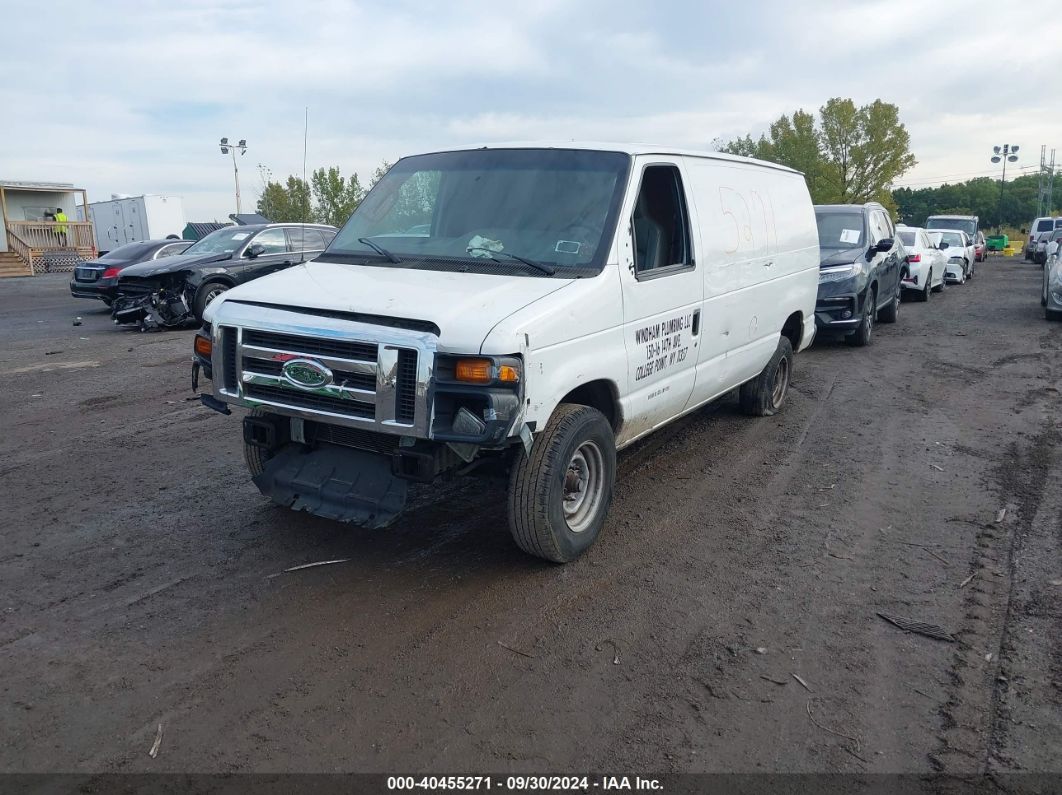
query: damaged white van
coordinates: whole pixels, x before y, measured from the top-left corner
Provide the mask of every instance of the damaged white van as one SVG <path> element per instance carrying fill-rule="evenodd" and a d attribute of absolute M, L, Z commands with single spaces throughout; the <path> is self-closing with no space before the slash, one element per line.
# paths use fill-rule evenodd
<path fill-rule="evenodd" d="M 512 145 L 446 151 L 403 158 L 374 187 L 324 253 L 315 260 L 234 288 L 210 303 L 195 343 L 194 382 L 202 369 L 213 385 L 203 404 L 228 414 L 229 403 L 253 409 L 242 421 L 246 459 L 257 488 L 281 505 L 367 526 L 386 526 L 403 511 L 408 482 L 430 483 L 441 476 L 490 471 L 509 474 L 508 519 L 515 542 L 527 552 L 555 562 L 571 561 L 599 536 L 612 496 L 618 449 L 738 387 L 745 412 L 770 416 L 786 400 L 795 352 L 809 346 L 814 336 L 819 257 L 815 214 L 802 174 L 777 165 L 721 154 L 633 146 L 566 143 L 558 146 Z"/>

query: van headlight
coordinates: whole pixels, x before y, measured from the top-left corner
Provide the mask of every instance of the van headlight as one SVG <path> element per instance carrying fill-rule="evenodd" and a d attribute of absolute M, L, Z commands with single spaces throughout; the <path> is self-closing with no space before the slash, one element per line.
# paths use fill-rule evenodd
<path fill-rule="evenodd" d="M 824 283 L 842 281 L 856 276 L 864 272 L 864 263 L 856 262 L 847 264 L 820 268 L 820 274 L 819 283 Z"/>

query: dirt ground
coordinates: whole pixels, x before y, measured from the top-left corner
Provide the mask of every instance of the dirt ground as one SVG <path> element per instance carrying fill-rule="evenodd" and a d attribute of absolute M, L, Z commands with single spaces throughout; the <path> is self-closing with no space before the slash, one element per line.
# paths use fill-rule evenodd
<path fill-rule="evenodd" d="M 688 417 L 621 455 L 616 497 L 602 537 L 588 555 L 564 567 L 521 555 L 508 538 L 501 484 L 475 480 L 436 492 L 394 528 L 369 532 L 273 507 L 251 485 L 242 460 L 240 422 L 188 401 L 191 332 L 143 334 L 113 328 L 103 307 L 69 297 L 63 275 L 0 282 L 0 518 L 0 771 L 243 771 L 510 772 L 667 771 L 985 773 L 1062 770 L 1062 325 L 1045 322 L 1038 301 L 1041 269 L 1015 259 L 991 258 L 971 281 L 923 304 L 904 303 L 897 326 L 880 325 L 868 350 L 823 341 L 798 357 L 790 401 L 779 417 L 743 418 L 730 398 Z M 957 639 L 951 643 L 904 632 L 877 616 L 879 612 L 938 625 Z M 343 558 L 345 563 L 273 576 L 296 564 Z M 156 758 L 148 756 L 160 723 L 165 728 Z"/>

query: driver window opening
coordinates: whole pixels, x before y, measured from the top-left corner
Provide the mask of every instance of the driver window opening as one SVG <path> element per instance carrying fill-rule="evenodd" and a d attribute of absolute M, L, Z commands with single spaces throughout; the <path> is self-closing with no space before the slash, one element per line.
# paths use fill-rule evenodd
<path fill-rule="evenodd" d="M 640 274 L 650 273 L 669 267 L 691 265 L 690 235 L 681 178 L 677 166 L 651 166 L 645 169 L 632 220 L 634 239 L 635 273 Z"/>

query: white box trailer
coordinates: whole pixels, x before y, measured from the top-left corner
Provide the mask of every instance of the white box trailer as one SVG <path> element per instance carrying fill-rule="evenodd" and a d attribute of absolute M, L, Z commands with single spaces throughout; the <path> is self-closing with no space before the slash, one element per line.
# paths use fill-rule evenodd
<path fill-rule="evenodd" d="M 127 243 L 153 239 L 161 239 L 171 235 L 181 235 L 186 224 L 181 196 L 147 194 L 139 196 L 116 196 L 108 201 L 93 202 L 88 205 L 89 219 L 93 222 L 97 248 L 101 253 L 109 251 Z"/>

